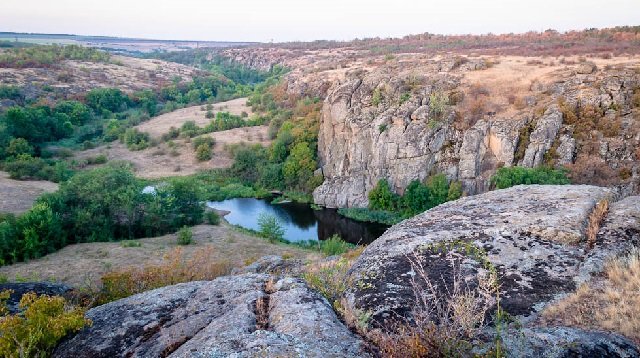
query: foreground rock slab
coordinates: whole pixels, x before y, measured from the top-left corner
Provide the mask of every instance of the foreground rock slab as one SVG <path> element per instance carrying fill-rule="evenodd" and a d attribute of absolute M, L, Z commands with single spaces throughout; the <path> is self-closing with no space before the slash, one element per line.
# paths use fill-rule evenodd
<path fill-rule="evenodd" d="M 640 243 L 639 197 L 630 197 L 616 204 L 614 192 L 605 188 L 590 186 L 545 186 L 533 185 L 515 187 L 465 198 L 439 206 L 393 227 L 367 248 L 351 269 L 350 277 L 355 283 L 347 293 L 347 304 L 352 310 L 371 313 L 374 321 L 384 325 L 387 320 L 410 316 L 415 300 L 412 284 L 415 262 L 420 262 L 428 273 L 430 281 L 445 292 L 453 285 L 452 281 L 457 271 L 464 285 L 473 288 L 482 272 L 486 272 L 487 262 L 497 270 L 501 293 L 501 308 L 525 321 L 534 316 L 547 303 L 566 293 L 573 292 L 578 286 L 600 271 L 607 257 L 623 252 Z M 609 219 L 605 219 L 593 248 L 586 242 L 585 234 L 589 217 L 596 203 L 608 199 L 611 203 Z"/>
<path fill-rule="evenodd" d="M 289 278 L 274 280 L 272 276 L 261 274 L 248 274 L 218 278 L 213 281 L 185 283 L 153 290 L 91 309 L 86 315 L 94 322 L 92 326 L 81 331 L 76 336 L 61 344 L 54 353 L 55 357 L 252 357 L 258 356 L 278 357 L 367 357 L 363 342 L 348 330 L 338 319 L 327 301 L 318 294 L 312 291 L 300 280 Z"/>

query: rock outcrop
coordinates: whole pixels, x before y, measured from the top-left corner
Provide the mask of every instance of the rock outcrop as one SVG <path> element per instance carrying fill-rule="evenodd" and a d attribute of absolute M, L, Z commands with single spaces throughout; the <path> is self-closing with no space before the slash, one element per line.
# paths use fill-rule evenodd
<path fill-rule="evenodd" d="M 591 332 L 578 329 L 562 327 L 548 328 L 524 329 L 519 332 L 509 332 L 503 336 L 503 344 L 508 350 L 508 357 L 547 357 L 551 358 L 572 357 L 631 358 L 640 357 L 640 350 L 632 342 L 625 338 L 617 335 L 604 332 Z"/>
<path fill-rule="evenodd" d="M 87 314 L 93 324 L 59 346 L 54 353 L 55 357 L 251 357 L 259 356 L 280 357 L 296 356 L 317 357 L 365 357 L 369 355 L 363 351 L 363 342 L 348 330 L 337 318 L 328 302 L 297 279 L 285 278 L 274 280 L 272 276 L 261 274 L 248 274 L 218 278 L 214 281 L 185 283 L 153 290 L 91 309 Z"/>
<path fill-rule="evenodd" d="M 452 284 L 457 269 L 462 281 L 472 288 L 487 269 L 487 262 L 497 270 L 501 289 L 501 308 L 527 322 L 549 302 L 576 289 L 578 285 L 589 280 L 593 274 L 599 273 L 606 258 L 626 251 L 640 244 L 640 197 L 631 197 L 611 205 L 609 219 L 605 220 L 593 248 L 589 248 L 585 235 L 588 218 L 596 204 L 604 199 L 614 201 L 615 195 L 611 190 L 592 186 L 534 186 L 515 187 L 465 198 L 439 206 L 393 227 L 367 248 L 351 269 L 351 278 L 356 284 L 348 290 L 347 301 L 351 309 L 371 312 L 373 319 L 381 324 L 397 316 L 408 317 L 414 301 L 412 281 L 416 261 L 422 263 L 432 282 L 444 287 Z"/>
<path fill-rule="evenodd" d="M 322 110 L 318 146 L 319 161 L 325 181 L 314 193 L 314 203 L 329 207 L 362 207 L 368 204 L 367 193 L 381 179 L 387 179 L 395 191 L 401 194 L 412 180 L 422 180 L 435 173 L 445 173 L 450 181 L 460 181 L 466 194 L 483 193 L 490 189 L 490 178 L 499 167 L 553 165 L 562 166 L 580 162 L 579 166 L 588 167 L 598 162 L 610 168 L 606 179 L 594 174 L 577 175 L 577 183 L 622 186 L 629 193 L 640 193 L 640 154 L 635 148 L 640 145 L 640 119 L 634 111 L 631 99 L 635 90 L 640 87 L 640 76 L 630 69 L 603 71 L 588 71 L 589 64 L 581 64 L 577 70 L 558 70 L 551 83 L 536 83 L 531 85 L 531 94 L 522 98 L 522 109 L 471 109 L 457 104 L 463 93 L 475 91 L 465 81 L 470 71 L 481 72 L 476 66 L 450 66 L 449 59 L 382 67 L 368 71 L 355 71 L 343 81 L 337 82 L 329 91 Z M 437 95 L 449 96 L 444 111 L 440 103 L 429 103 Z M 497 91 L 487 85 L 486 92 Z M 567 113 L 569 107 L 576 113 Z"/>

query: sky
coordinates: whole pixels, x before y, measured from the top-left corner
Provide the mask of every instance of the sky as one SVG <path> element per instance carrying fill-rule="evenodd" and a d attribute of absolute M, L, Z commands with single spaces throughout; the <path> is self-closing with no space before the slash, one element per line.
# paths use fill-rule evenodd
<path fill-rule="evenodd" d="M 620 25 L 640 25 L 640 0 L 535 0 L 531 1 L 505 0 L 384 0 L 224 0 L 115 0 L 103 1 L 81 0 L 0 0 L 0 31 L 116 36 L 174 40 L 247 41 L 274 42 L 320 40 L 348 40 L 367 37 L 395 37 L 426 32 L 444 34 L 520 33 L 531 30 L 542 31 L 551 28 L 562 31 L 595 27 L 599 28 Z"/>

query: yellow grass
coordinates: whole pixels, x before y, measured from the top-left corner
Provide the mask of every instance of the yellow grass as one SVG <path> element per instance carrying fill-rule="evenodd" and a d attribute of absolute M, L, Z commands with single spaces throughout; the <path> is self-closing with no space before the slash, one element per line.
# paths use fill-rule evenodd
<path fill-rule="evenodd" d="M 605 279 L 601 281 L 583 285 L 573 294 L 543 311 L 542 320 L 546 325 L 562 325 L 575 326 L 590 329 L 598 329 L 612 331 L 623 335 L 640 344 L 640 250 L 634 250 L 630 255 L 617 258 L 608 263 L 605 269 Z"/>

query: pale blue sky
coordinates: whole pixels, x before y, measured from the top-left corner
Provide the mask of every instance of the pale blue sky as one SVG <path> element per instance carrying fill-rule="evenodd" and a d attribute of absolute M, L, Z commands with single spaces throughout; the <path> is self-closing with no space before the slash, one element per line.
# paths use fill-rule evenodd
<path fill-rule="evenodd" d="M 551 28 L 562 30 L 621 25 L 640 25 L 640 0 L 536 0 L 532 1 L 484 0 L 414 0 L 326 0 L 320 1 L 288 0 L 228 0 L 224 1 L 202 0 L 118 0 L 102 1 L 80 0 L 0 0 L 0 31 L 63 33 L 90 35 L 103 35 L 165 39 L 247 41 L 282 41 L 328 39 L 346 40 L 355 38 L 400 36 L 424 32 L 453 34 L 521 32 Z"/>

